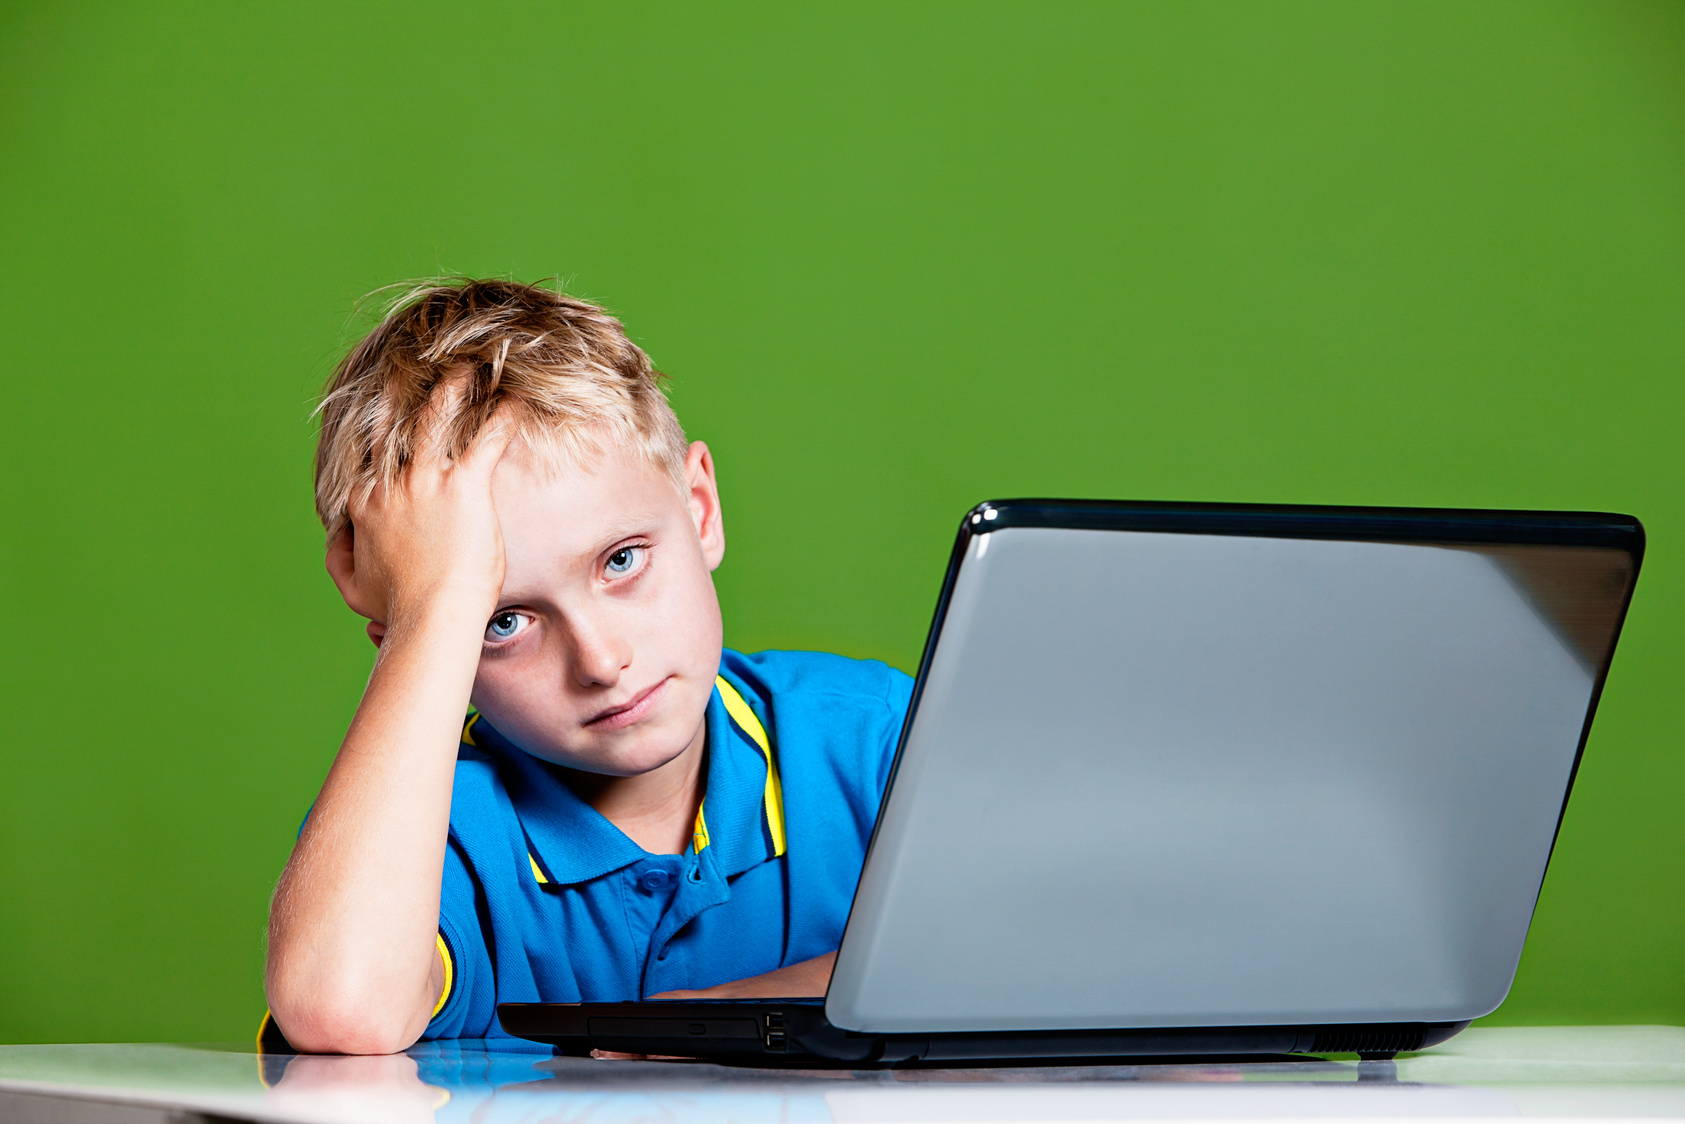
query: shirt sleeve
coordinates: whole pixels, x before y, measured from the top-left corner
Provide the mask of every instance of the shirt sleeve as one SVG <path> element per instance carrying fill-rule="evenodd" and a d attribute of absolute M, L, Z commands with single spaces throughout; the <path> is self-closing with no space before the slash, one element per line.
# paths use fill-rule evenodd
<path fill-rule="evenodd" d="M 490 1032 L 495 1016 L 495 980 L 482 922 L 485 915 L 485 895 L 453 833 L 447 844 L 442 881 L 439 926 L 439 944 L 446 958 L 446 983 L 443 999 L 422 1035 L 423 1040 L 446 1038 L 483 1038 Z"/>
<path fill-rule="evenodd" d="M 885 715 L 878 746 L 879 753 L 876 765 L 875 790 L 880 802 L 886 788 L 914 688 L 914 679 L 894 668 L 886 668 L 887 678 L 884 695 Z"/>

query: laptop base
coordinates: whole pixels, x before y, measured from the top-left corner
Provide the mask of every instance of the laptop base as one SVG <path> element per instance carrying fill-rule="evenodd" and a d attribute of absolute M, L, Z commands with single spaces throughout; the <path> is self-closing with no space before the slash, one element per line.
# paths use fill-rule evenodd
<path fill-rule="evenodd" d="M 1203 1059 L 1215 1056 L 1355 1053 L 1365 1060 L 1383 1059 L 1443 1042 L 1467 1026 L 1468 1022 L 993 1032 L 946 1032 L 927 1034 L 865 1034 L 838 1029 L 826 1019 L 822 1000 L 653 1001 L 619 1003 L 499 1004 L 498 1017 L 506 1033 L 552 1045 L 565 1056 L 589 1056 L 593 1050 L 774 1066 L 948 1064 L 1011 1061 L 1043 1064 L 1091 1062 L 1095 1059 Z"/>

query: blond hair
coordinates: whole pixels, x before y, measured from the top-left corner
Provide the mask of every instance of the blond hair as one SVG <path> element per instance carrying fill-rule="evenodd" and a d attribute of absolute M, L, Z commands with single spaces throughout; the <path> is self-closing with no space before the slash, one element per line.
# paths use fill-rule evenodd
<path fill-rule="evenodd" d="M 543 287 L 507 281 L 452 278 L 410 285 L 388 305 L 380 323 L 350 351 L 329 379 L 318 409 L 321 425 L 315 462 L 315 506 L 331 542 L 348 523 L 350 504 L 399 479 L 431 427 L 437 427 L 447 454 L 460 458 L 495 412 L 505 411 L 514 427 L 514 437 L 548 458 L 568 457 L 577 462 L 612 448 L 631 449 L 667 471 L 682 491 L 687 440 L 664 392 L 665 378 L 627 337 L 620 322 L 598 306 Z M 437 389 L 460 382 L 460 394 L 434 396 Z"/>

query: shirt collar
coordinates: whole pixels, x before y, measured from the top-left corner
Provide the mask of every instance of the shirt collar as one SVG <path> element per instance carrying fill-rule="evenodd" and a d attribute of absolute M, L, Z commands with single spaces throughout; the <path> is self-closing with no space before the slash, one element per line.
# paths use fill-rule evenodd
<path fill-rule="evenodd" d="M 499 772 L 526 838 L 530 874 L 536 881 L 568 884 L 585 882 L 645 858 L 647 853 L 575 793 L 563 779 L 558 768 L 519 749 L 481 717 L 467 731 L 475 744 L 495 753 L 502 765 Z"/>
<path fill-rule="evenodd" d="M 762 720 L 748 700 L 765 705 L 750 690 L 719 678 L 704 712 L 707 732 L 707 780 L 693 850 L 713 849 L 713 863 L 729 878 L 784 853 L 784 838 L 781 788 L 774 751 Z M 476 714 L 464 729 L 464 741 L 494 752 L 507 766 L 499 771 L 527 841 L 531 877 L 540 882 L 575 884 L 586 882 L 649 857 L 641 848 L 573 791 L 556 767 L 521 750 Z"/>

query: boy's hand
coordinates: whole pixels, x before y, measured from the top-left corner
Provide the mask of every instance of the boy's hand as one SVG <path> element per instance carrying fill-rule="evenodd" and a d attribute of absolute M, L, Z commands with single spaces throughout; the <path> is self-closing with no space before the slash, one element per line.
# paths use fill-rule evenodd
<path fill-rule="evenodd" d="M 492 474 L 512 438 L 506 419 L 494 416 L 464 456 L 453 461 L 444 450 L 437 426 L 428 425 L 415 458 L 395 485 L 379 487 L 350 506 L 350 522 L 330 547 L 326 564 L 348 606 L 374 623 L 370 631 L 376 638 L 395 629 L 408 631 L 437 608 L 453 609 L 482 626 L 495 609 L 504 576 L 504 545 L 491 491 Z M 440 391 L 459 396 L 460 388 Z"/>
<path fill-rule="evenodd" d="M 678 990 L 652 995 L 650 999 L 741 999 L 823 997 L 828 988 L 836 957 L 835 951 L 760 975 L 700 990 Z"/>

